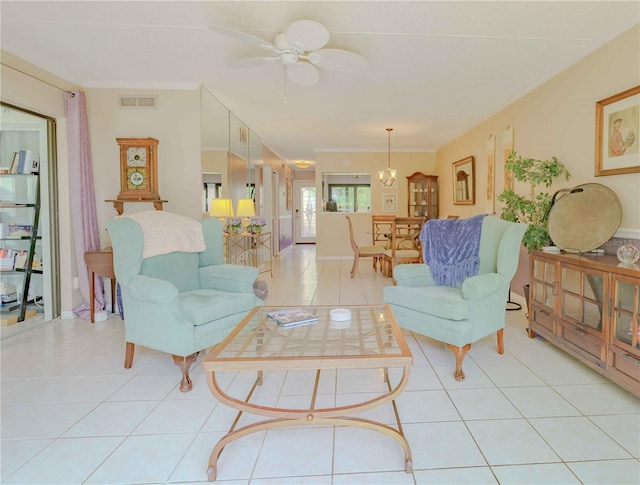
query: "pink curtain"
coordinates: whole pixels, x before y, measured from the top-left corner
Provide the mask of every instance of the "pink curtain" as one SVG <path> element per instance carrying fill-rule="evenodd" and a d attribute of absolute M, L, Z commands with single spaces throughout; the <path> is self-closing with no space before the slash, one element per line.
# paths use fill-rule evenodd
<path fill-rule="evenodd" d="M 90 320 L 89 289 L 88 269 L 84 261 L 84 252 L 100 250 L 100 242 L 96 211 L 92 164 L 85 93 L 79 91 L 71 93 L 65 93 L 65 102 L 67 122 L 67 139 L 68 143 L 72 228 L 75 250 L 76 265 L 78 270 L 79 287 L 85 302 L 73 309 L 74 314 L 86 320 Z M 105 306 L 103 281 L 101 277 L 96 276 L 95 287 L 95 311 L 103 310 Z"/>

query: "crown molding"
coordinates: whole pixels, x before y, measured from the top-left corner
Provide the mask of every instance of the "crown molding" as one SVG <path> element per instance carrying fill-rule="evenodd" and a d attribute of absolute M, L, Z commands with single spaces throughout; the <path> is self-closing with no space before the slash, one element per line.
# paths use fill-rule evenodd
<path fill-rule="evenodd" d="M 85 88 L 110 89 L 123 89 L 148 90 L 197 90 L 200 88 L 200 84 L 196 83 L 174 82 L 152 83 L 148 82 L 92 82 L 90 81 L 81 83 L 81 86 Z"/>

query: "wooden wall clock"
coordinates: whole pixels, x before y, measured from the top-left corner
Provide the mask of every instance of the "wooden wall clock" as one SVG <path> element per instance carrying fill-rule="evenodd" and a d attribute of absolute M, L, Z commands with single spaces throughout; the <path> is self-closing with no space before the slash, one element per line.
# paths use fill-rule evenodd
<path fill-rule="evenodd" d="M 153 201 L 160 200 L 157 184 L 157 149 L 159 141 L 153 138 L 116 138 L 117 143 L 120 147 L 120 171 L 121 189 L 117 199 L 124 201 Z"/>

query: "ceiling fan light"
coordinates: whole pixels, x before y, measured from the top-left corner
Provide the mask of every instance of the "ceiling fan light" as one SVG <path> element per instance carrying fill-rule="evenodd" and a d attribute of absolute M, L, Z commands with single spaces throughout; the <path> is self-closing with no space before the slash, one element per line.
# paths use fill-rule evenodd
<path fill-rule="evenodd" d="M 313 64 L 317 64 L 321 62 L 322 60 L 322 56 L 316 52 L 310 52 L 307 57 L 308 60 Z"/>
<path fill-rule="evenodd" d="M 282 52 L 281 57 L 282 61 L 285 66 L 292 66 L 297 64 L 299 59 L 298 55 L 293 52 Z"/>

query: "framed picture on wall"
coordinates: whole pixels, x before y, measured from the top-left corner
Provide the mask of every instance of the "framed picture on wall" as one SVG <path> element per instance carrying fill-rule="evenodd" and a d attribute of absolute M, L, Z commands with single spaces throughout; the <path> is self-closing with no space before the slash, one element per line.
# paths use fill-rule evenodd
<path fill-rule="evenodd" d="M 383 212 L 397 212 L 397 194 L 393 193 L 387 193 L 383 195 Z"/>
<path fill-rule="evenodd" d="M 640 152 L 638 147 L 639 143 L 638 137 L 640 132 L 640 85 L 596 102 L 596 136 L 595 159 L 595 176 L 602 176 L 640 172 Z"/>
<path fill-rule="evenodd" d="M 470 156 L 453 163 L 453 183 L 454 205 L 471 205 L 475 204 L 475 185 L 474 162 L 474 157 Z"/>

